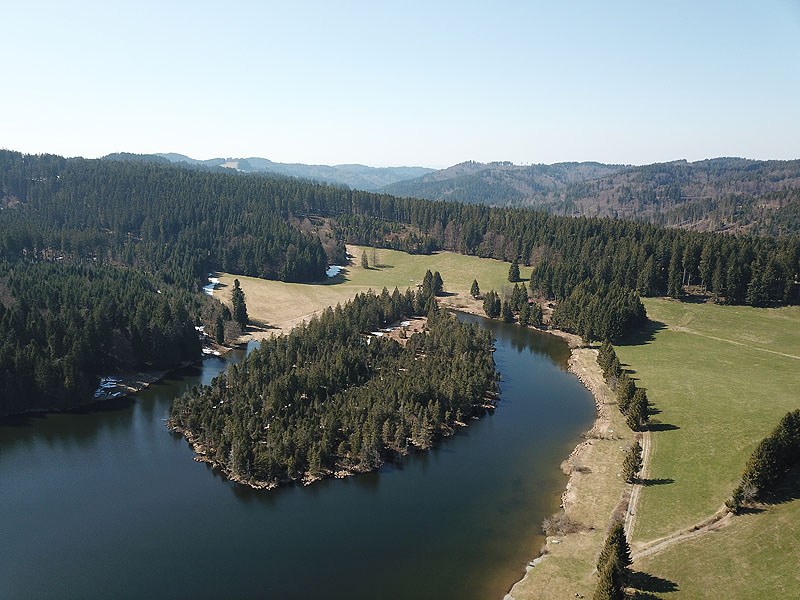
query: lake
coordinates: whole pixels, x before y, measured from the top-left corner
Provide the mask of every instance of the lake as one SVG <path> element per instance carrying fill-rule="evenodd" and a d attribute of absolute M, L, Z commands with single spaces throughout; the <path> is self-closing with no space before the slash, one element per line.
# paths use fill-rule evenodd
<path fill-rule="evenodd" d="M 128 399 L 116 400 L 75 413 L 20 417 L 0 422 L 0 598 L 244 598 L 405 599 L 417 598 L 500 599 L 524 573 L 525 563 L 537 555 L 543 541 L 539 526 L 543 518 L 556 511 L 567 479 L 558 468 L 591 424 L 596 410 L 590 393 L 565 369 L 569 353 L 566 343 L 554 336 L 468 315 L 458 315 L 463 320 L 479 322 L 495 333 L 501 397 L 496 410 L 439 442 L 434 450 L 415 454 L 373 473 L 262 492 L 228 482 L 204 463 L 195 462 L 187 442 L 164 427 L 172 398 L 195 385 L 207 382 L 247 352 L 239 349 L 224 357 L 210 357 L 197 366 L 184 369 Z"/>

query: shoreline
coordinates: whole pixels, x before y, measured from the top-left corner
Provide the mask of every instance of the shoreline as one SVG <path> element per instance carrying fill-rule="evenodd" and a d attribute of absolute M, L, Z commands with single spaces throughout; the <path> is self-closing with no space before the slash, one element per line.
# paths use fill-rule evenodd
<path fill-rule="evenodd" d="M 585 345 L 579 336 L 546 325 L 528 328 L 558 337 L 567 342 L 570 352 L 566 367 L 591 394 L 595 405 L 595 417 L 590 428 L 582 434 L 581 439 L 562 463 L 561 470 L 569 477 L 560 497 L 560 512 L 580 527 L 577 532 L 545 536 L 545 542 L 540 552 L 525 564 L 525 573 L 506 593 L 503 600 L 519 600 L 558 597 L 562 591 L 565 597 L 591 597 L 596 583 L 593 574 L 597 557 L 608 526 L 614 515 L 627 510 L 631 486 L 618 479 L 617 474 L 621 465 L 620 452 L 604 440 L 620 443 L 632 442 L 635 435 L 626 425 L 622 416 L 616 408 L 616 398 L 608 386 L 597 362 L 597 350 Z M 443 298 L 442 308 L 485 317 L 480 301 L 470 298 Z M 566 570 L 573 567 L 576 556 L 586 567 L 583 580 L 575 583 L 574 575 Z M 554 586 L 558 591 L 554 592 L 553 579 L 561 580 Z"/>
<path fill-rule="evenodd" d="M 125 373 L 114 377 L 119 381 L 101 395 L 93 397 L 88 402 L 82 403 L 59 409 L 55 408 L 37 408 L 15 413 L 0 416 L 0 420 L 37 415 L 60 414 L 67 414 L 73 412 L 90 409 L 96 405 L 101 405 L 110 401 L 125 399 L 164 379 L 169 374 L 203 361 L 206 357 L 202 356 L 196 360 L 185 361 L 173 369 Z"/>
<path fill-rule="evenodd" d="M 569 478 L 561 495 L 560 512 L 578 527 L 576 531 L 546 536 L 541 552 L 526 565 L 526 572 L 504 596 L 504 600 L 525 600 L 531 598 L 551 598 L 564 592 L 566 597 L 591 597 L 596 583 L 595 562 L 610 523 L 623 511 L 627 514 L 631 486 L 620 479 L 621 451 L 637 437 L 626 425 L 623 417 L 616 408 L 616 399 L 604 379 L 596 359 L 598 350 L 584 345 L 579 336 L 553 328 L 541 331 L 564 339 L 570 347 L 568 369 L 591 393 L 595 403 L 596 415 L 590 429 L 581 434 L 582 438 L 562 464 L 562 470 Z M 574 570 L 576 561 L 585 566 L 580 579 L 576 581 Z"/>
<path fill-rule="evenodd" d="M 567 342 L 570 352 L 565 366 L 593 396 L 596 414 L 592 424 L 562 463 L 562 471 L 569 477 L 560 497 L 561 513 L 580 525 L 578 532 L 564 535 L 547 536 L 541 551 L 521 566 L 525 571 L 505 595 L 505 600 L 526 600 L 530 598 L 549 598 L 555 596 L 575 597 L 576 592 L 590 598 L 597 581 L 593 575 L 596 559 L 609 524 L 615 513 L 626 512 L 630 487 L 618 478 L 623 445 L 633 443 L 634 435 L 627 427 L 622 416 L 616 408 L 616 398 L 603 377 L 596 359 L 597 350 L 584 345 L 580 336 L 545 326 L 528 328 L 558 337 Z M 462 293 L 438 298 L 440 308 L 484 317 L 482 302 Z M 256 336 L 248 335 L 250 339 L 283 333 L 313 316 L 314 312 L 273 326 L 272 331 L 257 331 Z M 580 581 L 576 581 L 574 570 L 576 558 L 581 562 Z M 546 323 L 551 311 L 545 308 Z"/>

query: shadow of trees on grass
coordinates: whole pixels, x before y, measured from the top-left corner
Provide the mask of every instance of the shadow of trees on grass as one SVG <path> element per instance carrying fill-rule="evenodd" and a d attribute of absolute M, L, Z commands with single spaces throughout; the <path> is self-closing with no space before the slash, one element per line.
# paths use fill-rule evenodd
<path fill-rule="evenodd" d="M 630 573 L 628 586 L 636 591 L 630 597 L 639 599 L 650 598 L 657 598 L 656 594 L 661 594 L 678 591 L 678 585 L 673 581 L 640 571 L 631 571 Z"/>

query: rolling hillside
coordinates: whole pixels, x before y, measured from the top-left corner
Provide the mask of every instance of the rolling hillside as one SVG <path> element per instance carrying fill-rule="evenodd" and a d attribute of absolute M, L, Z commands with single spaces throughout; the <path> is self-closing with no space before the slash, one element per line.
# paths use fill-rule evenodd
<path fill-rule="evenodd" d="M 551 165 L 520 166 L 507 162 L 481 163 L 467 162 L 414 179 L 389 185 L 381 190 L 393 195 L 503 206 L 526 206 L 542 208 L 557 214 L 599 216 L 645 220 L 663 225 L 715 231 L 742 230 L 759 234 L 786 235 L 800 230 L 800 161 L 759 161 L 736 158 L 718 158 L 695 162 L 679 161 L 641 166 L 608 165 L 597 163 L 559 163 Z"/>

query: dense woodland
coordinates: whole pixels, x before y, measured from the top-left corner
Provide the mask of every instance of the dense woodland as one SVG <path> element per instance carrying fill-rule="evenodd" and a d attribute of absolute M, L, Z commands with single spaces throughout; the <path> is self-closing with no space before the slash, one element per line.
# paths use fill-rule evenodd
<path fill-rule="evenodd" d="M 169 369 L 200 355 L 200 341 L 187 308 L 199 300 L 140 271 L 87 265 L 67 265 L 52 263 L 0 262 L 0 415 L 34 409 L 62 409 L 84 403 L 91 398 L 101 376 L 125 367 L 132 369 Z"/>
<path fill-rule="evenodd" d="M 149 285 L 186 298 L 199 291 L 208 270 L 219 269 L 238 274 L 297 281 L 323 280 L 327 264 L 343 261 L 345 241 L 421 253 L 443 250 L 513 261 L 532 270 L 528 286 L 534 296 L 556 301 L 554 324 L 590 339 L 617 339 L 638 326 L 644 317 L 638 296 L 683 295 L 688 291 L 709 293 L 717 302 L 770 306 L 800 302 L 800 237 L 751 237 L 690 232 L 627 221 L 580 217 L 557 217 L 544 212 L 399 198 L 283 178 L 205 171 L 149 162 L 71 159 L 48 155 L 35 156 L 0 150 L 0 259 L 20 272 L 37 264 L 51 264 L 55 270 L 71 265 L 135 270 L 153 278 Z M 183 302 L 192 319 L 217 334 L 221 309 L 202 310 Z M 31 278 L 29 292 L 34 299 L 47 295 L 46 280 Z M 27 339 L 21 319 L 11 321 L 15 340 Z M 18 290 L 0 296 L 4 312 L 13 307 Z M 133 319 L 138 308 L 120 306 L 115 312 L 123 319 Z M 132 335 L 133 320 L 114 325 Z M 508 320 L 519 318 L 510 304 L 503 316 Z M 84 321 L 94 305 L 79 309 Z M 32 372 L 39 357 L 24 368 Z M 14 356 L 23 356 L 15 343 Z M 67 271 L 49 278 L 70 276 Z"/>
<path fill-rule="evenodd" d="M 272 203 L 290 194 L 294 198 L 299 192 L 291 181 L 257 176 L 240 176 L 200 171 L 144 162 L 104 161 L 61 158 L 53 155 L 33 156 L 0 150 L 0 181 L 3 235 L 0 244 L 0 256 L 13 260 L 21 256 L 48 258 L 55 254 L 73 261 L 110 262 L 159 271 L 168 279 L 191 288 L 209 271 L 216 270 L 285 281 L 316 281 L 324 279 L 328 258 L 318 238 L 290 225 L 284 202 Z"/>
<path fill-rule="evenodd" d="M 193 441 L 195 448 L 234 479 L 255 486 L 272 485 L 302 478 L 318 478 L 339 471 L 355 472 L 373 470 L 389 457 L 406 452 L 410 445 L 428 449 L 440 435 L 451 433 L 455 424 L 481 412 L 487 395 L 492 396 L 496 386 L 491 334 L 437 310 L 432 292 L 384 291 L 379 295 L 362 293 L 343 307 L 330 308 L 290 334 L 265 341 L 243 361 L 202 389 L 195 389 L 174 402 L 169 425 Z M 428 315 L 426 330 L 412 335 L 404 346 L 387 337 L 369 337 L 369 332 L 420 312 Z"/>

